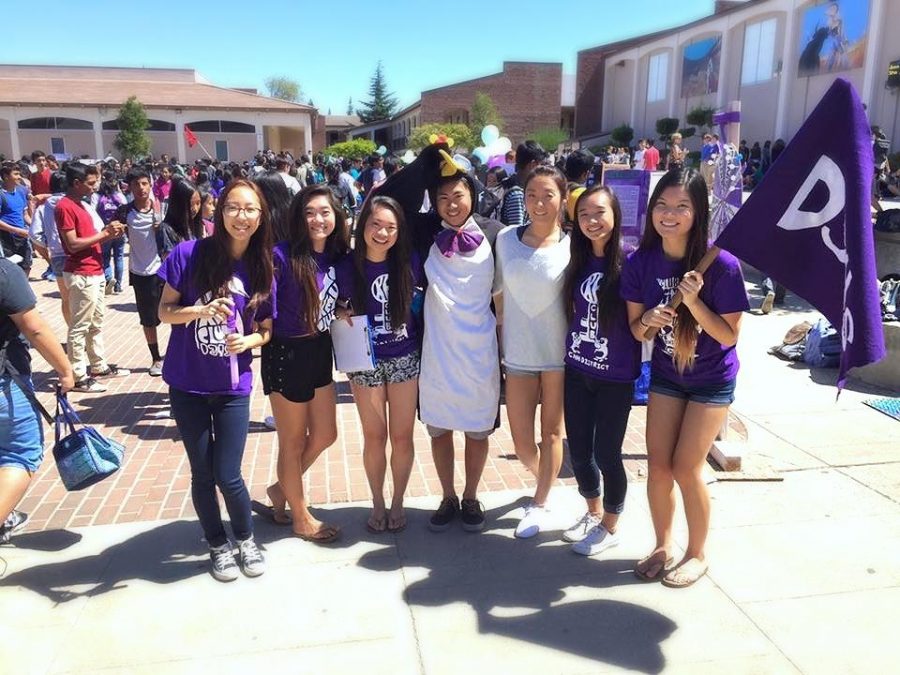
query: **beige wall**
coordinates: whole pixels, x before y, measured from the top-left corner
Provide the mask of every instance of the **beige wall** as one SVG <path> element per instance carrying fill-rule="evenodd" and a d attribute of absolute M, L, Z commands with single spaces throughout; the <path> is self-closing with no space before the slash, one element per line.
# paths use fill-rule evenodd
<path fill-rule="evenodd" d="M 12 150 L 11 133 L 10 135 L 8 120 L 0 119 L 0 154 L 4 155 L 7 159 L 19 159 L 17 158 L 13 158 L 12 154 Z"/>
<path fill-rule="evenodd" d="M 42 150 L 46 153 L 50 154 L 52 137 L 63 138 L 65 145 L 65 152 L 74 157 L 86 155 L 94 159 L 96 152 L 94 134 L 93 130 L 53 130 L 43 129 L 39 130 L 19 129 L 18 134 L 20 146 L 22 154 L 29 154 L 35 150 Z"/>
<path fill-rule="evenodd" d="M 625 60 L 622 66 L 615 65 L 624 60 L 614 60 L 607 63 L 605 78 L 605 86 L 608 93 L 604 102 L 603 117 L 609 130 L 624 124 L 631 124 L 631 115 L 633 82 L 636 65 L 634 60 Z"/>

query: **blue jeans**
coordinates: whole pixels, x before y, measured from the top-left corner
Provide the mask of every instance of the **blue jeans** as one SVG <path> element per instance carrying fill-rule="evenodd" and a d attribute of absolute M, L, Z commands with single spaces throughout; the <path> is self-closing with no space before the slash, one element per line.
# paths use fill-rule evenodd
<path fill-rule="evenodd" d="M 0 467 L 17 467 L 34 474 L 39 468 L 43 458 L 43 430 L 41 418 L 34 406 L 21 389 L 8 375 L 1 375 L 0 380 Z M 31 387 L 30 377 L 22 376 L 27 384 Z"/>
<path fill-rule="evenodd" d="M 242 541 L 253 536 L 250 496 L 241 473 L 241 465 L 249 423 L 249 396 L 211 395 L 194 394 L 170 387 L 169 392 L 171 408 L 189 459 L 192 476 L 192 500 L 209 546 L 220 546 L 228 541 L 223 522 L 216 493 L 217 486 L 223 495 L 235 538 Z"/>
<path fill-rule="evenodd" d="M 124 274 L 124 252 L 125 240 L 123 236 L 107 242 L 102 245 L 104 271 L 105 278 L 107 282 L 114 277 L 117 288 L 121 288 Z"/>
<path fill-rule="evenodd" d="M 600 497 L 600 478 L 602 473 L 604 511 L 611 514 L 619 514 L 623 511 L 627 488 L 627 479 L 622 458 L 622 446 L 631 409 L 634 387 L 632 382 L 623 383 L 600 380 L 566 365 L 564 387 L 564 402 L 565 424 L 572 465 L 580 494 L 587 499 Z"/>

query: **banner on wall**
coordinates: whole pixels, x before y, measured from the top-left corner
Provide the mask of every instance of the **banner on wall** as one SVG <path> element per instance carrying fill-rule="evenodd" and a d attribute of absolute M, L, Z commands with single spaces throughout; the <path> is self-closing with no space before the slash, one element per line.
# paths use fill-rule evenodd
<path fill-rule="evenodd" d="M 702 96 L 718 92 L 719 72 L 721 56 L 721 36 L 715 36 L 685 46 L 683 50 L 682 79 L 681 94 L 683 98 Z"/>
<path fill-rule="evenodd" d="M 802 78 L 824 73 L 838 72 L 863 67 L 867 45 L 867 34 L 869 10 L 869 0 L 827 0 L 807 8 L 802 14 L 800 51 L 798 73 Z"/>

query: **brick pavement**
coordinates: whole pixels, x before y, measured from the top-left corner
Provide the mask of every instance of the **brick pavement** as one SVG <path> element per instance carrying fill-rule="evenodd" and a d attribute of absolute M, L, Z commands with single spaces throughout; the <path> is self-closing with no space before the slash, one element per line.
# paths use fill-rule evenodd
<path fill-rule="evenodd" d="M 102 394 L 69 394 L 83 421 L 125 444 L 127 457 L 119 473 L 83 492 L 67 493 L 58 476 L 50 451 L 52 430 L 47 430 L 47 456 L 20 507 L 31 514 L 30 530 L 195 517 L 190 498 L 190 472 L 174 421 L 168 418 L 167 389 L 161 378 L 152 378 L 146 373 L 151 361 L 139 326 L 132 289 L 127 286 L 121 295 L 108 296 L 104 335 L 108 360 L 133 371 L 130 376 L 109 381 L 109 391 Z M 347 382 L 338 374 L 338 440 L 319 459 L 306 476 L 307 494 L 313 504 L 364 501 L 370 497 L 363 467 L 361 427 Z M 255 383 L 251 403 L 251 424 L 242 468 L 253 498 L 264 499 L 266 486 L 276 478 L 276 434 L 265 427 L 262 421 L 270 413 L 255 364 Z M 516 458 L 504 410 L 501 427 L 491 438 L 489 455 L 482 481 L 482 491 L 521 490 L 525 496 L 532 488 L 534 481 Z M 440 486 L 433 466 L 428 438 L 423 426 L 417 422 L 415 433 L 415 463 L 407 492 L 408 496 L 440 496 Z M 646 454 L 643 436 L 645 409 L 637 406 L 632 412 L 624 445 L 625 463 L 630 480 L 643 480 Z M 39 309 L 63 342 L 65 334 L 55 282 L 32 281 Z M 54 403 L 48 364 L 34 351 L 35 384 L 40 399 L 48 408 Z M 567 458 L 558 484 L 575 485 Z M 462 452 L 457 452 L 457 484 L 463 475 Z M 168 327 L 160 326 L 160 343 L 167 344 Z M 37 277 L 44 269 L 40 260 L 32 274 Z M 457 448 L 462 442 L 457 434 Z"/>

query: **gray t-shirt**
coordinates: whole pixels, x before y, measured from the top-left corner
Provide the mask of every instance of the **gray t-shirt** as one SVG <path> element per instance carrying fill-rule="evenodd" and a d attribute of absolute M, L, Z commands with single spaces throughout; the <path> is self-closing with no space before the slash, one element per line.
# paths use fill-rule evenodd
<path fill-rule="evenodd" d="M 502 333 L 503 363 L 508 368 L 533 371 L 562 369 L 564 364 L 566 332 L 567 328 L 563 297 L 564 275 L 570 258 L 569 235 L 564 235 L 558 243 L 542 248 L 532 248 L 520 240 L 516 226 L 503 229 L 497 236 L 495 247 L 496 262 L 493 293 L 503 293 L 503 326 Z"/>
<path fill-rule="evenodd" d="M 142 276 L 151 276 L 155 275 L 161 264 L 156 241 L 156 228 L 159 218 L 151 205 L 146 211 L 139 211 L 132 201 L 120 208 L 117 219 L 127 225 L 129 246 L 129 272 Z"/>

